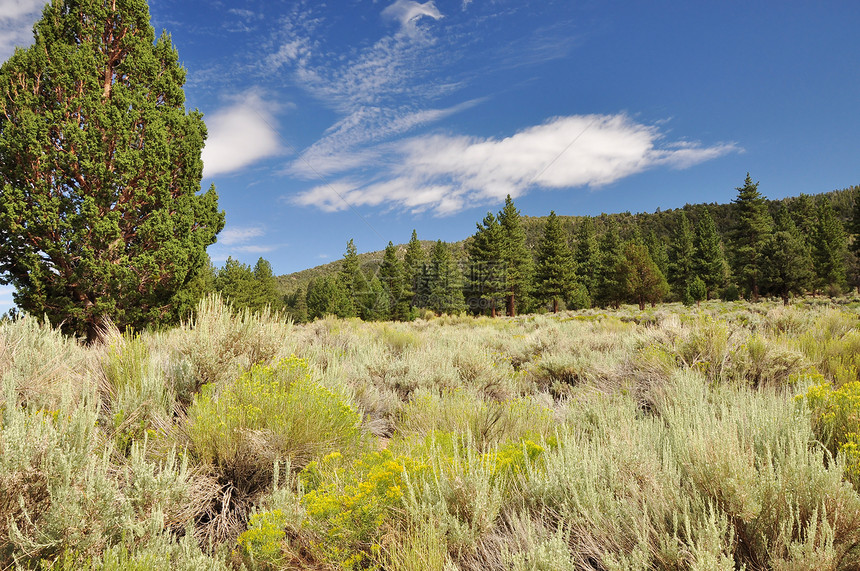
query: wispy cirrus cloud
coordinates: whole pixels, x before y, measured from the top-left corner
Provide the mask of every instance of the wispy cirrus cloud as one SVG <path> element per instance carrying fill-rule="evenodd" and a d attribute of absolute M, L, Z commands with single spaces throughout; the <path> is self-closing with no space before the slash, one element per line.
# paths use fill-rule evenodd
<path fill-rule="evenodd" d="M 383 10 L 382 15 L 385 19 L 393 20 L 399 23 L 402 31 L 408 34 L 414 33 L 416 29 L 417 23 L 422 17 L 428 17 L 437 20 L 441 19 L 443 16 L 437 8 L 432 0 L 422 3 L 417 2 L 413 0 L 396 0 L 395 2 Z"/>
<path fill-rule="evenodd" d="M 386 157 L 387 170 L 372 179 L 345 177 L 328 185 L 320 185 L 292 198 L 295 204 L 317 207 L 325 211 L 342 211 L 351 205 L 396 208 L 413 211 L 433 210 L 437 215 L 450 214 L 470 205 L 499 201 L 508 194 L 517 197 L 532 187 L 553 189 L 582 187 L 597 188 L 651 168 L 665 167 L 682 169 L 741 149 L 731 142 L 707 146 L 691 142 L 667 142 L 658 127 L 635 122 L 627 114 L 611 115 L 579 115 L 556 118 L 540 125 L 530 127 L 505 138 L 482 138 L 436 134 L 411 138 L 396 145 L 380 146 L 376 151 Z"/>
<path fill-rule="evenodd" d="M 380 20 L 397 23 L 397 29 L 379 38 L 371 44 L 334 59 L 327 50 L 324 36 L 314 33 L 320 21 L 313 16 L 313 9 L 293 13 L 283 21 L 282 40 L 273 45 L 266 62 L 286 71 L 295 83 L 338 114 L 336 121 L 287 168 L 287 172 L 305 177 L 330 172 L 335 164 L 349 164 L 367 158 L 367 146 L 407 133 L 418 127 L 438 121 L 473 105 L 474 101 L 444 106 L 433 104 L 438 98 L 457 89 L 456 81 L 429 81 L 430 76 L 439 70 L 445 60 L 429 24 L 444 17 L 432 1 L 421 3 L 410 0 L 397 0 L 379 12 Z"/>
<path fill-rule="evenodd" d="M 280 154 L 283 150 L 276 129 L 276 124 L 273 113 L 277 107 L 275 103 L 265 100 L 257 91 L 249 91 L 237 97 L 228 105 L 207 116 L 206 121 L 209 136 L 202 154 L 205 177 L 237 171 L 260 160 Z"/>
<path fill-rule="evenodd" d="M 24 47 L 32 43 L 32 26 L 38 19 L 43 7 L 47 4 L 46 0 L 1 0 L 0 5 L 0 61 L 4 61 L 13 53 L 16 46 Z"/>

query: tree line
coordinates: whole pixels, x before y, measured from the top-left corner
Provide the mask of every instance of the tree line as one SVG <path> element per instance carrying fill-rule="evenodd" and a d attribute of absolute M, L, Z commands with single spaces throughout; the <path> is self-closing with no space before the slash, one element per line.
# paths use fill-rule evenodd
<path fill-rule="evenodd" d="M 748 174 L 731 205 L 703 204 L 655 214 L 560 217 L 554 212 L 542 220 L 523 217 L 509 195 L 499 213 L 488 212 L 462 247 L 440 241 L 425 249 L 414 230 L 405 248 L 389 243 L 380 261 L 361 264 L 354 241 L 349 240 L 339 271 L 318 277 L 279 300 L 273 290 L 269 299 L 299 322 L 330 315 L 376 320 L 408 320 L 428 313 L 463 313 L 511 316 L 526 312 L 618 306 L 633 302 L 641 308 L 669 300 L 693 304 L 713 298 L 728 300 L 779 297 L 787 304 L 793 296 L 807 294 L 836 296 L 858 284 L 858 249 L 860 229 L 860 187 L 814 197 L 805 194 L 780 201 L 768 201 Z"/>

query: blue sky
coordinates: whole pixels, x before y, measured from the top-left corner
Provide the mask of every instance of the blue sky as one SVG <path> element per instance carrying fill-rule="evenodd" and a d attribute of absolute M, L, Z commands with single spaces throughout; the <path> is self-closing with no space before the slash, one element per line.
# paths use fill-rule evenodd
<path fill-rule="evenodd" d="M 187 104 L 203 111 L 209 129 L 203 186 L 215 183 L 228 224 L 209 253 L 218 266 L 230 255 L 250 264 L 265 256 L 279 275 L 340 258 L 350 237 L 361 251 L 381 250 L 388 241 L 407 242 L 414 227 L 422 239 L 460 240 L 471 234 L 488 210 L 497 211 L 509 192 L 524 215 L 579 215 L 675 208 L 687 203 L 732 201 L 748 170 L 769 198 L 832 190 L 857 184 L 860 75 L 860 2 L 744 2 L 517 0 L 339 0 L 330 2 L 150 0 L 153 26 L 170 32 L 188 73 Z M 8 57 L 14 44 L 26 45 L 43 1 L 0 0 L 0 58 Z"/>

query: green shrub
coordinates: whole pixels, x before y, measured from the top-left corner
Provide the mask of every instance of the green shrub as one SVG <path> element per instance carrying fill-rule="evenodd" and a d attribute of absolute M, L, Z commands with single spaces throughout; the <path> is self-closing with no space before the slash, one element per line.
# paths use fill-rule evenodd
<path fill-rule="evenodd" d="M 397 432 L 403 436 L 425 436 L 435 432 L 463 434 L 469 433 L 473 436 L 479 450 L 483 451 L 498 443 L 508 440 L 519 440 L 528 436 L 552 433 L 556 425 L 553 411 L 542 404 L 537 399 L 526 397 L 500 402 L 484 400 L 467 391 L 460 390 L 438 394 L 422 393 L 401 409 L 399 422 L 395 425 Z"/>
<path fill-rule="evenodd" d="M 409 480 L 417 478 L 429 467 L 407 456 L 395 455 L 388 450 L 366 454 L 355 462 L 345 463 L 342 456 L 336 453 L 324 458 L 321 462 L 309 464 L 300 475 L 307 491 L 302 501 L 307 513 L 306 525 L 319 536 L 316 546 L 326 559 L 349 569 L 362 567 L 379 557 L 381 549 L 380 541 L 402 501 Z"/>
<path fill-rule="evenodd" d="M 291 327 L 283 317 L 267 308 L 257 313 L 247 309 L 235 312 L 216 294 L 203 299 L 198 305 L 194 318 L 173 333 L 178 337 L 177 343 L 182 354 L 188 357 L 197 380 L 197 388 L 203 384 L 227 381 L 254 364 L 270 364 L 279 358 L 290 354 L 288 333 Z"/>
<path fill-rule="evenodd" d="M 828 384 L 821 384 L 810 387 L 805 394 L 796 396 L 797 401 L 805 404 L 812 416 L 812 424 L 816 435 L 834 457 L 839 454 L 844 457 L 846 474 L 856 488 L 860 489 L 860 382 L 855 381 L 846 384 L 835 390 Z"/>
<path fill-rule="evenodd" d="M 202 462 L 215 466 L 237 479 L 253 478 L 262 482 L 270 481 L 275 461 L 289 459 L 294 466 L 302 467 L 313 458 L 334 450 L 355 451 L 362 443 L 361 418 L 342 398 L 313 380 L 306 360 L 290 356 L 274 366 L 256 365 L 233 382 L 222 386 L 206 385 L 188 411 L 188 433 L 194 452 Z"/>

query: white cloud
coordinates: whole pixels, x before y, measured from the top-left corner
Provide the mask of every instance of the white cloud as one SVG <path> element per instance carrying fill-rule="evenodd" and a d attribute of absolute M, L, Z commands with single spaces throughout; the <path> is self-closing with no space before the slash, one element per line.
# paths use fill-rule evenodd
<path fill-rule="evenodd" d="M 0 309 L 7 309 L 15 305 L 12 296 L 14 292 L 14 288 L 8 287 L 0 287 Z"/>
<path fill-rule="evenodd" d="M 0 20 L 10 20 L 32 15 L 41 11 L 47 2 L 44 0 L 0 0 Z"/>
<path fill-rule="evenodd" d="M 264 228 L 258 226 L 250 227 L 234 227 L 230 226 L 218 234 L 218 243 L 225 245 L 231 245 L 242 244 L 265 234 Z"/>
<path fill-rule="evenodd" d="M 326 135 L 302 153 L 289 168 L 289 173 L 310 178 L 349 170 L 381 160 L 380 153 L 375 149 L 362 146 L 405 133 L 416 127 L 429 124 L 472 107 L 482 100 L 472 100 L 443 109 L 428 109 L 417 111 L 402 109 L 363 108 L 355 111 L 342 119 L 326 131 Z M 362 150 L 352 150 L 360 146 Z"/>
<path fill-rule="evenodd" d="M 708 147 L 688 142 L 662 144 L 664 137 L 656 126 L 637 123 L 624 114 L 612 115 L 581 115 L 555 118 L 541 125 L 530 127 L 504 139 L 441 135 L 417 137 L 395 144 L 377 146 L 376 151 L 385 157 L 386 171 L 376 179 L 362 180 L 351 178 L 311 189 L 294 197 L 293 202 L 302 205 L 313 205 L 325 211 L 345 210 L 349 205 L 396 208 L 413 211 L 432 210 L 439 215 L 449 214 L 472 204 L 499 201 L 509 194 L 515 197 L 524 193 L 532 186 L 547 188 L 599 187 L 654 167 L 686 168 L 739 149 L 735 144 L 725 143 Z"/>
<path fill-rule="evenodd" d="M 272 112 L 276 105 L 266 101 L 255 91 L 250 91 L 239 97 L 232 105 L 217 111 L 205 118 L 209 135 L 202 154 L 204 165 L 204 177 L 237 171 L 262 159 L 280 154 L 282 150 Z"/>
<path fill-rule="evenodd" d="M 47 2 L 43 0 L 0 0 L 0 61 L 4 61 L 13 53 L 16 46 L 24 47 L 32 43 L 32 26 L 38 19 L 42 9 Z"/>
<path fill-rule="evenodd" d="M 384 9 L 382 13 L 383 17 L 390 20 L 394 20 L 400 23 L 401 30 L 411 34 L 415 31 L 417 23 L 422 17 L 428 17 L 439 21 L 443 16 L 436 7 L 434 2 L 430 0 L 422 4 L 413 0 L 397 0 L 393 4 Z"/>

